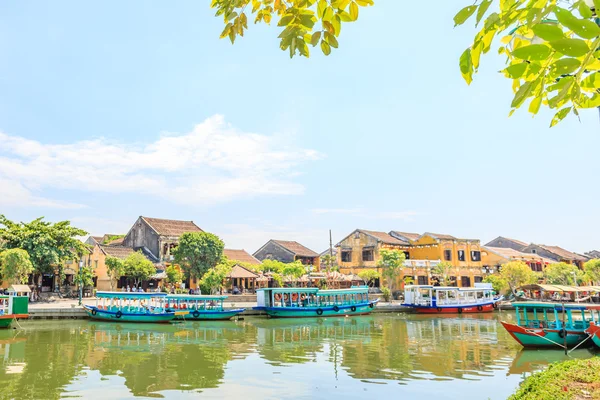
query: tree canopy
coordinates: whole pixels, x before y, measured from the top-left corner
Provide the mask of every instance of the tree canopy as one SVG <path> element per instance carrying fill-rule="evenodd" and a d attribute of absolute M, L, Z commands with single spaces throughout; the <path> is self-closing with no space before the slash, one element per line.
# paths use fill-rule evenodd
<path fill-rule="evenodd" d="M 113 287 L 113 282 L 120 279 L 125 273 L 125 266 L 123 260 L 116 257 L 111 256 L 107 256 L 105 262 L 110 280 L 110 286 L 112 291 Z"/>
<path fill-rule="evenodd" d="M 243 36 L 245 31 L 248 27 L 248 19 L 254 18 L 254 24 L 263 22 L 269 25 L 274 18 L 281 30 L 279 37 L 281 50 L 289 51 L 290 58 L 297 54 L 306 57 L 310 56 L 309 44 L 314 47 L 319 45 L 323 54 L 329 55 L 332 48 L 338 48 L 338 38 L 341 32 L 342 23 L 357 21 L 360 8 L 375 4 L 373 0 L 296 0 L 292 1 L 278 0 L 212 0 L 211 7 L 217 10 L 216 15 L 223 17 L 225 25 L 220 37 L 230 39 L 232 45 L 238 36 Z"/>
<path fill-rule="evenodd" d="M 229 263 L 225 262 L 224 263 L 220 263 L 214 267 L 209 269 L 203 276 L 200 282 L 200 286 L 203 293 L 208 294 L 215 294 L 219 292 L 223 286 L 226 278 L 231 272 L 233 266 Z"/>
<path fill-rule="evenodd" d="M 513 293 L 518 287 L 528 284 L 536 283 L 538 277 L 527 264 L 521 261 L 512 261 L 502 265 L 500 275 L 504 280 Z"/>
<path fill-rule="evenodd" d="M 596 284 L 600 284 L 600 259 L 594 259 L 587 261 L 584 265 L 584 271 L 588 278 Z"/>
<path fill-rule="evenodd" d="M 144 256 L 141 251 L 139 251 L 130 254 L 124 261 L 124 275 L 128 276 L 134 280 L 134 285 L 137 286 L 143 281 L 147 280 L 156 273 L 156 269 L 153 263 Z"/>
<path fill-rule="evenodd" d="M 366 269 L 364 270 L 359 272 L 358 275 L 368 286 L 372 287 L 376 280 L 377 279 L 381 278 L 381 274 L 375 270 L 373 269 Z"/>
<path fill-rule="evenodd" d="M 189 233 L 183 233 L 179 239 L 178 245 L 173 251 L 175 262 L 187 270 L 185 271 L 192 276 L 200 278 L 211 268 L 217 265 L 223 258 L 224 243 L 219 237 L 211 233 L 205 232 L 191 232 Z"/>
<path fill-rule="evenodd" d="M 493 288 L 497 293 L 501 294 L 505 292 L 509 287 L 509 286 L 506 280 L 501 275 L 497 274 L 490 274 L 492 275 L 487 275 L 483 280 L 483 282 L 487 283 L 491 283 Z"/>
<path fill-rule="evenodd" d="M 406 257 L 403 251 L 396 250 L 382 249 L 380 252 L 380 259 L 378 262 L 378 266 L 382 268 L 382 276 L 386 279 L 387 285 L 392 291 L 395 287 L 397 278 L 401 274 Z"/>
<path fill-rule="evenodd" d="M 0 252 L 0 275 L 11 283 L 23 284 L 27 282 L 28 276 L 34 269 L 27 251 L 20 249 L 9 249 Z"/>
<path fill-rule="evenodd" d="M 467 21 L 473 21 L 476 27 L 481 26 L 472 43 L 462 54 L 459 61 L 460 70 L 465 81 L 470 84 L 480 65 L 481 55 L 489 52 L 495 39 L 499 40 L 498 53 L 506 58 L 506 67 L 502 72 L 507 79 L 511 80 L 514 93 L 510 114 L 527 103 L 530 114 L 536 115 L 542 105 L 556 111 L 549 126 L 554 126 L 571 113 L 579 117 L 579 109 L 600 107 L 600 29 L 595 10 L 600 10 L 600 0 L 578 0 L 559 2 L 552 0 L 478 0 L 459 11 L 454 18 L 455 26 L 463 24 Z"/>
<path fill-rule="evenodd" d="M 438 279 L 439 283 L 443 286 L 451 284 L 449 276 L 451 271 L 453 267 L 451 263 L 444 261 L 439 263 L 433 267 L 431 272 L 432 276 Z"/>
<path fill-rule="evenodd" d="M 546 283 L 550 284 L 567 285 L 576 285 L 585 281 L 585 278 L 583 273 L 577 266 L 561 262 L 548 265 L 544 270 L 544 276 Z"/>
<path fill-rule="evenodd" d="M 165 270 L 166 276 L 167 274 L 166 282 L 172 284 L 177 284 L 182 282 L 183 280 L 183 274 L 180 268 L 175 265 L 169 265 Z"/>
<path fill-rule="evenodd" d="M 44 221 L 42 216 L 28 223 L 21 222 L 16 223 L 7 219 L 4 215 L 0 215 L 0 246 L 5 249 L 12 249 L 19 248 L 27 251 L 35 273 L 44 273 L 53 272 L 54 266 L 60 266 L 63 261 L 78 259 L 80 254 L 87 251 L 85 245 L 76 237 L 88 234 L 83 230 L 72 226 L 68 220 L 55 223 Z"/>

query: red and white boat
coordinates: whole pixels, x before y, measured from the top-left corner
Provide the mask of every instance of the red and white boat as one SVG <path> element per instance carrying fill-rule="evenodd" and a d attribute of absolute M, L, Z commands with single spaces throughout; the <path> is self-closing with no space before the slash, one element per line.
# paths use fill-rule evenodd
<path fill-rule="evenodd" d="M 469 288 L 448 287 L 425 285 L 409 285 L 405 287 L 404 294 L 404 301 L 403 305 L 415 308 L 418 313 L 437 314 L 448 314 L 477 313 L 490 312 L 497 308 L 497 303 L 503 299 L 503 296 L 496 296 L 491 284 L 485 283 L 476 283 L 475 287 Z"/>

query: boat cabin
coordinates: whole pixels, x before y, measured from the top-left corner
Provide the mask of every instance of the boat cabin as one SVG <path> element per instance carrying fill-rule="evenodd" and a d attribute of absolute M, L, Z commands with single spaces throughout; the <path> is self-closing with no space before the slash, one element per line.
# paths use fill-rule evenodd
<path fill-rule="evenodd" d="M 315 307 L 330 306 L 355 305 L 368 303 L 368 286 L 361 286 L 348 289 L 326 290 L 320 290 L 317 288 L 266 288 L 257 290 L 257 303 L 258 307 Z"/>
<path fill-rule="evenodd" d="M 155 292 L 96 292 L 96 308 L 100 310 L 105 310 L 114 312 L 119 311 L 126 313 L 146 313 L 150 312 L 157 313 L 161 313 L 165 312 L 167 300 L 167 293 Z"/>
<path fill-rule="evenodd" d="M 600 321 L 600 310 L 595 310 L 583 304 L 572 303 L 570 304 L 539 302 L 515 302 L 516 318 L 516 324 L 521 327 L 530 328 L 564 329 L 581 331 L 587 329 L 589 322 L 596 322 Z"/>
<path fill-rule="evenodd" d="M 222 311 L 224 308 L 223 302 L 229 296 L 214 295 L 216 296 L 206 295 L 168 295 L 166 299 L 166 307 L 169 308 L 183 310 L 199 310 Z"/>
<path fill-rule="evenodd" d="M 10 297 L 5 295 L 0 295 L 0 316 L 5 315 L 12 314 L 12 307 L 10 303 Z"/>
<path fill-rule="evenodd" d="M 495 301 L 495 293 L 491 286 L 487 286 L 468 288 L 449 287 L 425 285 L 409 285 L 405 287 L 404 299 L 404 303 L 408 305 L 429 307 L 452 306 L 466 306 L 487 303 L 491 303 Z"/>

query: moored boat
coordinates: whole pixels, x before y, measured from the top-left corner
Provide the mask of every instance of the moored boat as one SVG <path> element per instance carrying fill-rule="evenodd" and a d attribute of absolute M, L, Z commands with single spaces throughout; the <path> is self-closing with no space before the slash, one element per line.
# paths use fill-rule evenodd
<path fill-rule="evenodd" d="M 315 317 L 350 316 L 370 313 L 374 308 L 378 300 L 372 301 L 368 300 L 368 287 L 362 286 L 348 289 L 322 290 L 315 288 L 266 288 L 257 290 L 257 306 L 253 309 L 265 311 L 268 316 L 282 318 Z"/>
<path fill-rule="evenodd" d="M 581 345 L 588 337 L 586 331 L 590 326 L 590 322 L 594 320 L 594 315 L 586 313 L 587 305 L 572 303 L 514 302 L 516 313 L 516 323 L 501 321 L 502 325 L 515 340 L 523 346 L 529 348 L 566 348 L 571 348 Z"/>
<path fill-rule="evenodd" d="M 28 318 L 28 296 L 14 296 L 0 295 L 0 328 L 8 328 L 15 319 L 23 319 Z"/>
<path fill-rule="evenodd" d="M 228 320 L 246 310 L 242 308 L 228 309 L 224 307 L 224 300 L 229 296 L 193 295 L 168 295 L 166 299 L 166 310 L 183 311 L 188 313 L 178 315 L 175 319 L 192 320 Z"/>
<path fill-rule="evenodd" d="M 427 285 L 406 285 L 404 293 L 404 301 L 403 305 L 414 308 L 418 313 L 437 314 L 451 314 L 474 313 L 492 312 L 497 307 L 497 303 L 504 298 L 501 296 L 496 296 L 491 284 L 478 283 L 472 288 L 466 288 L 435 286 Z"/>
<path fill-rule="evenodd" d="M 589 326 L 586 330 L 586 332 L 590 337 L 593 342 L 596 346 L 600 347 L 600 305 L 587 305 L 587 309 L 591 312 L 593 317 L 593 321 L 590 321 Z"/>
<path fill-rule="evenodd" d="M 126 322 L 165 323 L 172 321 L 176 316 L 176 314 L 186 314 L 188 311 L 170 311 L 165 308 L 167 293 L 151 292 L 96 292 L 96 306 L 84 305 L 84 309 L 92 319 L 100 320 Z"/>

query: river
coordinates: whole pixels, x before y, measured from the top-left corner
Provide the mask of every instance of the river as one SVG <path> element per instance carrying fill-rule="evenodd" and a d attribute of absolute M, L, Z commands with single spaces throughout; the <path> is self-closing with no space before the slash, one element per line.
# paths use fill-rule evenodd
<path fill-rule="evenodd" d="M 511 313 L 459 317 L 455 316 L 436 317 L 401 314 L 380 314 L 351 318 L 277 320 L 255 317 L 237 321 L 151 325 L 105 323 L 81 320 L 41 321 L 20 321 L 21 329 L 0 330 L 0 398 L 48 399 L 52 398 L 119 399 L 153 397 L 174 399 L 205 398 L 273 399 L 281 398 L 300 399 L 406 398 L 443 399 L 504 399 L 513 392 L 525 376 L 565 357 L 561 351 L 525 351 L 505 332 L 499 322 L 500 318 L 512 319 Z M 571 357 L 590 357 L 594 355 L 589 349 L 572 352 Z"/>

